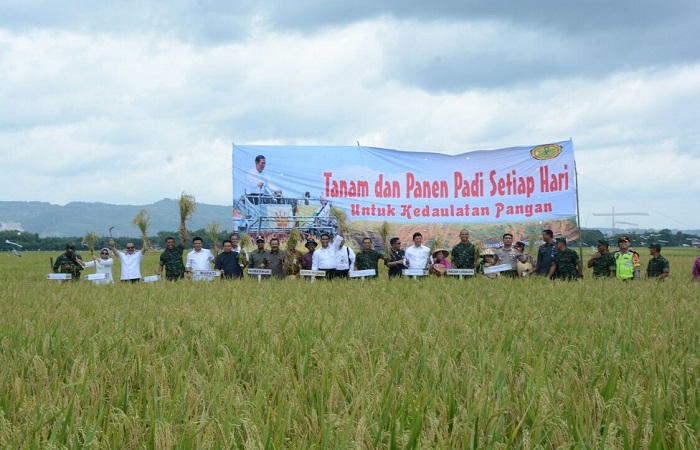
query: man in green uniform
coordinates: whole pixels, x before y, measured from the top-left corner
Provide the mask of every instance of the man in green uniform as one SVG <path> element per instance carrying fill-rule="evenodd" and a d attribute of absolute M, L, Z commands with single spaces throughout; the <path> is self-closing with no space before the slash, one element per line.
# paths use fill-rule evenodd
<path fill-rule="evenodd" d="M 57 258 L 53 265 L 53 272 L 58 273 L 71 274 L 72 280 L 75 281 L 79 280 L 83 269 L 83 263 L 81 255 L 74 253 L 74 244 L 67 244 L 65 248 L 65 252 Z"/>
<path fill-rule="evenodd" d="M 181 240 L 179 245 L 175 247 L 175 239 L 170 236 L 166 238 L 165 245 L 166 248 L 160 256 L 158 275 L 162 276 L 164 267 L 167 281 L 175 281 L 184 278 L 185 272 L 185 267 L 182 259 L 187 239 L 186 227 L 183 221 L 180 227 L 180 236 Z"/>
<path fill-rule="evenodd" d="M 583 267 L 578 255 L 575 251 L 567 248 L 566 243 L 566 238 L 562 237 L 556 238 L 555 250 L 552 265 L 548 274 L 548 278 L 552 279 L 552 276 L 556 274 L 556 279 L 562 279 L 573 280 L 577 278 L 583 278 Z"/>
<path fill-rule="evenodd" d="M 598 251 L 591 257 L 587 263 L 587 268 L 593 268 L 593 274 L 595 278 L 614 277 L 615 269 L 615 260 L 612 254 L 609 250 L 609 244 L 608 240 L 602 239 L 597 242 L 598 246 Z"/>
<path fill-rule="evenodd" d="M 660 254 L 661 247 L 658 243 L 649 245 L 650 254 L 652 258 L 649 262 L 647 268 L 647 278 L 655 278 L 659 280 L 663 280 L 669 276 L 670 268 L 668 260 Z"/>
<path fill-rule="evenodd" d="M 459 234 L 460 242 L 451 249 L 451 260 L 453 268 L 458 269 L 474 269 L 476 265 L 475 256 L 475 247 L 473 243 L 469 242 L 470 235 L 468 230 L 462 229 Z"/>
<path fill-rule="evenodd" d="M 639 270 L 640 265 L 639 254 L 630 248 L 630 242 L 628 236 L 621 236 L 618 241 L 619 250 L 613 254 L 616 263 L 615 266 L 615 275 L 617 279 L 625 281 L 635 280 L 639 280 L 640 277 Z"/>
<path fill-rule="evenodd" d="M 377 273 L 372 277 L 377 277 L 379 272 L 378 269 L 378 260 L 381 259 L 386 260 L 385 256 L 373 249 L 373 244 L 371 238 L 365 237 L 363 240 L 363 249 L 356 254 L 355 263 L 355 270 L 367 270 L 374 269 Z"/>

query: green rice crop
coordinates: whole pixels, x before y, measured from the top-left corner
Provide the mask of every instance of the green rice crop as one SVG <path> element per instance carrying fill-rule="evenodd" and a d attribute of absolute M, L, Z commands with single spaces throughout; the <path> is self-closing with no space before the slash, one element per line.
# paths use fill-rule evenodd
<path fill-rule="evenodd" d="M 0 448 L 8 448 L 544 448 L 699 448 L 700 436 L 700 284 L 690 283 L 690 269 L 697 250 L 664 250 L 673 270 L 669 281 L 628 283 L 587 278 L 582 282 L 550 282 L 539 278 L 522 280 L 455 279 L 389 280 L 326 282 L 240 280 L 205 283 L 186 281 L 95 286 L 86 281 L 60 283 L 45 280 L 52 254 L 25 252 L 22 258 L 0 256 Z M 158 264 L 158 252 L 148 252 L 142 266 L 142 274 L 151 274 Z"/>

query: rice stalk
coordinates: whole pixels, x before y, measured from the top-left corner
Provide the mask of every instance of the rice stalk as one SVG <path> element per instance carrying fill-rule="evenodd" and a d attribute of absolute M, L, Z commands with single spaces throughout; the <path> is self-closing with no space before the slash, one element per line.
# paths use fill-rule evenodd
<path fill-rule="evenodd" d="M 293 226 L 291 230 L 288 238 L 286 244 L 286 248 L 287 250 L 291 250 L 295 249 L 301 240 L 302 238 L 301 234 L 296 226 Z"/>
<path fill-rule="evenodd" d="M 253 250 L 253 242 L 251 237 L 248 233 L 244 233 L 240 236 L 239 243 L 241 250 L 238 257 L 239 264 L 243 265 L 247 265 L 248 262 L 247 257 L 247 252 Z"/>
<path fill-rule="evenodd" d="M 431 259 L 433 254 L 439 249 L 443 247 L 443 238 L 440 236 L 436 236 L 432 242 L 430 246 L 430 254 L 428 259 L 426 268 L 429 268 Z"/>
<path fill-rule="evenodd" d="M 214 222 L 209 224 L 205 227 L 205 231 L 209 236 L 212 243 L 212 251 L 215 255 L 218 251 L 218 235 L 221 231 L 221 227 L 218 223 Z"/>
<path fill-rule="evenodd" d="M 144 208 L 139 211 L 132 221 L 132 226 L 138 227 L 142 234 L 143 244 L 143 248 L 147 248 L 150 246 L 150 242 L 148 238 L 147 231 L 150 224 L 150 213 Z"/>
<path fill-rule="evenodd" d="M 180 215 L 181 222 L 185 222 L 186 220 L 190 219 L 196 210 L 196 206 L 195 197 L 183 191 L 180 198 L 178 203 L 179 207 Z"/>
<path fill-rule="evenodd" d="M 390 257 L 390 253 L 389 236 L 391 231 L 391 227 L 388 221 L 383 221 L 380 226 L 378 233 L 382 241 L 384 248 L 384 253 L 386 258 L 389 259 Z"/>
<path fill-rule="evenodd" d="M 82 239 L 82 245 L 87 245 L 88 248 L 91 254 L 95 253 L 94 252 L 95 245 L 97 242 L 99 238 L 97 234 L 93 231 L 90 231 L 85 234 Z"/>
<path fill-rule="evenodd" d="M 341 209 L 335 206 L 331 206 L 329 214 L 334 217 L 338 226 L 338 233 L 344 236 L 349 230 L 349 224 L 348 222 L 347 213 Z"/>

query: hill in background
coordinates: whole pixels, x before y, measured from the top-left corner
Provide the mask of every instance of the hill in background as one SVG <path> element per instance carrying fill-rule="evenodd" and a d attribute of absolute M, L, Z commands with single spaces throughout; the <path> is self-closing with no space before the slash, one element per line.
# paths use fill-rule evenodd
<path fill-rule="evenodd" d="M 41 202 L 0 201 L 0 229 L 16 229 L 38 234 L 42 237 L 82 236 L 88 231 L 93 231 L 103 236 L 108 235 L 109 227 L 114 227 L 113 234 L 120 237 L 140 237 L 139 229 L 132 226 L 131 221 L 142 208 L 146 208 L 151 215 L 151 223 L 149 227 L 149 234 L 164 230 L 177 230 L 179 226 L 179 212 L 178 201 L 173 199 L 164 199 L 149 205 L 117 205 L 102 203 L 72 202 L 64 206 Z M 200 229 L 213 222 L 219 223 L 223 229 L 232 230 L 232 206 L 211 205 L 197 203 L 197 209 L 188 225 L 188 229 Z"/>

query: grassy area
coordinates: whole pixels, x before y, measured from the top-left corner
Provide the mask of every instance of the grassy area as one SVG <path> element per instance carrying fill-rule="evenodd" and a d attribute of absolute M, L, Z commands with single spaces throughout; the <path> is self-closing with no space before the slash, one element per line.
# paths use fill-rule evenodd
<path fill-rule="evenodd" d="M 85 448 L 201 448 L 216 447 L 315 448 L 436 447 L 469 448 L 698 448 L 700 434 L 700 285 L 690 283 L 690 270 L 696 249 L 664 249 L 673 270 L 668 282 L 619 283 L 614 280 L 586 280 L 582 283 L 529 280 L 442 279 L 322 283 L 256 281 L 95 286 L 87 282 L 58 284 L 43 279 L 49 268 L 48 253 L 28 253 L 22 258 L 0 256 L 0 370 L 0 446 L 4 448 L 50 447 Z M 144 275 L 153 273 L 159 256 L 153 252 L 143 263 Z"/>

